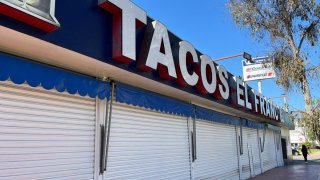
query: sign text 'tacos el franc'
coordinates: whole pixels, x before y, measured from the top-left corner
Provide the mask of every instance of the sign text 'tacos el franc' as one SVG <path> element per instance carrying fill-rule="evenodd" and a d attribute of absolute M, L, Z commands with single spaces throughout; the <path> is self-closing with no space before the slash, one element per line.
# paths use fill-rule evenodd
<path fill-rule="evenodd" d="M 113 14 L 113 59 L 124 63 L 128 63 L 133 61 L 137 61 L 137 68 L 143 71 L 152 71 L 157 70 L 160 77 L 166 80 L 175 80 L 180 86 L 195 86 L 198 91 L 203 94 L 209 94 L 219 101 L 221 99 L 228 100 L 232 94 L 236 93 L 234 100 L 231 101 L 233 106 L 247 109 L 254 112 L 276 120 L 280 120 L 280 110 L 272 102 L 256 92 L 255 90 L 249 90 L 248 86 L 237 77 L 230 77 L 226 69 L 220 65 L 216 65 L 208 55 L 200 54 L 196 51 L 192 44 L 186 41 L 181 41 L 177 44 L 172 46 L 170 40 L 167 28 L 163 24 L 156 20 L 151 23 L 147 24 L 147 13 L 129 0 L 100 0 L 99 5 L 104 9 Z M 147 26 L 142 44 L 141 52 L 136 53 L 136 28 Z M 230 87 L 230 80 L 235 81 L 236 87 Z M 174 64 L 174 57 L 178 58 L 178 64 Z"/>

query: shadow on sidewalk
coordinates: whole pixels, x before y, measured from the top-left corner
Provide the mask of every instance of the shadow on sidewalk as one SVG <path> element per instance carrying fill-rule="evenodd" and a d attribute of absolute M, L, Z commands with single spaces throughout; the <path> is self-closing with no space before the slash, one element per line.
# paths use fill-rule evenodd
<path fill-rule="evenodd" d="M 278 167 L 270 170 L 253 178 L 250 179 L 253 180 L 320 180 L 320 153 L 316 156 L 314 156 L 309 159 L 308 163 L 303 162 L 305 161 L 300 157 L 294 157 L 294 160 L 293 160 L 286 165 L 282 167 Z"/>
<path fill-rule="evenodd" d="M 320 153 L 313 153 L 315 154 L 308 155 L 308 163 L 306 164 L 319 165 L 320 165 Z M 287 163 L 286 165 L 304 164 L 305 163 L 304 160 L 303 156 L 301 155 L 297 156 L 293 156 L 293 160 L 292 161 Z"/>
<path fill-rule="evenodd" d="M 320 165 L 320 159 L 311 159 L 313 160 L 308 160 L 308 164 L 307 162 L 306 164 L 304 160 L 293 160 L 287 163 L 286 166 L 295 165 L 301 164 L 314 165 Z"/>

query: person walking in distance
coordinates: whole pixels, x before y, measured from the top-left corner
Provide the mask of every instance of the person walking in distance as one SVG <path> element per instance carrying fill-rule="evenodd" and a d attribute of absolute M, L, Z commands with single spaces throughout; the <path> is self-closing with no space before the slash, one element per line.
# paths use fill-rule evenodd
<path fill-rule="evenodd" d="M 309 163 L 307 162 L 308 148 L 304 145 L 302 145 L 302 150 L 301 150 L 304 157 L 305 163 Z"/>

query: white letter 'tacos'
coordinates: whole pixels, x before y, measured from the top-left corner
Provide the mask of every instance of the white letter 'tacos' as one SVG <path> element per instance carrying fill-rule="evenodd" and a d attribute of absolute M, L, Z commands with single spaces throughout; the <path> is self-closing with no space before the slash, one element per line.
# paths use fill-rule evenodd
<path fill-rule="evenodd" d="M 163 24 L 158 21 L 153 21 L 152 24 L 148 26 L 146 35 L 145 35 L 142 47 L 142 51 L 140 53 L 140 57 L 138 63 L 138 68 L 144 70 L 150 68 L 154 70 L 159 70 L 160 74 L 160 77 L 165 78 L 163 79 L 177 78 L 173 56 L 169 37 L 168 30 Z"/>
<path fill-rule="evenodd" d="M 140 26 L 142 24 L 146 25 L 147 21 L 147 16 L 146 12 L 136 5 L 129 0 L 99 0 L 99 6 L 111 13 L 113 16 L 113 58 L 120 61 L 125 62 L 136 61 L 136 21 L 140 22 Z"/>

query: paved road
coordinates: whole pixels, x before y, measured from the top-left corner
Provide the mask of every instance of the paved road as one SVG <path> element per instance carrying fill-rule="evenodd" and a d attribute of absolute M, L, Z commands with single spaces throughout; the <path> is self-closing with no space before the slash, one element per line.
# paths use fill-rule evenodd
<path fill-rule="evenodd" d="M 288 165 L 283 167 L 279 167 L 266 172 L 266 173 L 262 174 L 251 179 L 252 180 L 320 180 L 320 153 L 316 153 L 309 156 L 308 159 L 310 159 L 308 163 L 306 164 L 305 164 L 302 156 L 296 156 L 294 157 L 294 161 Z"/>

